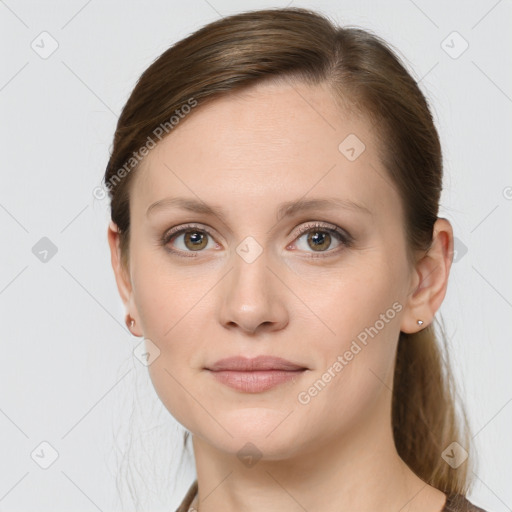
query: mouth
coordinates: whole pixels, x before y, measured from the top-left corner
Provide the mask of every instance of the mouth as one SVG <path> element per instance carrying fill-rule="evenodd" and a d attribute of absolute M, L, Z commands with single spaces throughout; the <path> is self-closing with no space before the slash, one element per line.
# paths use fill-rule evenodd
<path fill-rule="evenodd" d="M 281 358 L 266 356 L 261 356 L 251 359 L 240 357 L 234 357 L 220 360 L 205 369 L 219 382 L 239 391 L 250 393 L 256 393 L 265 391 L 287 382 L 294 381 L 308 369 L 303 366 Z"/>

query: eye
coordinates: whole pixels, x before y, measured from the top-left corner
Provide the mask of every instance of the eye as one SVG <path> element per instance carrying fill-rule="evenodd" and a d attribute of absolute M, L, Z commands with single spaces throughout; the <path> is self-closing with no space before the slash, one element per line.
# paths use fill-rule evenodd
<path fill-rule="evenodd" d="M 174 228 L 165 234 L 162 240 L 162 244 L 167 247 L 170 242 L 179 246 L 177 250 L 173 248 L 169 248 L 168 250 L 183 256 L 194 257 L 197 255 L 193 252 L 199 252 L 208 247 L 208 237 L 212 238 L 212 234 L 205 228 L 198 228 L 193 225 L 181 226 L 183 227 Z"/>
<path fill-rule="evenodd" d="M 308 248 L 319 254 L 308 257 L 324 257 L 324 253 L 328 253 L 326 256 L 339 252 L 339 249 L 328 250 L 334 241 L 338 243 L 338 248 L 349 247 L 351 246 L 353 239 L 346 231 L 334 225 L 328 225 L 317 222 L 304 225 L 294 232 L 294 240 L 294 244 L 287 246 L 290 247 L 296 244 L 303 252 L 309 252 Z M 173 228 L 164 234 L 161 243 L 167 250 L 180 256 L 191 257 L 197 257 L 196 253 L 201 252 L 205 249 L 219 248 L 220 247 L 213 239 L 212 233 L 207 229 L 193 225 L 186 225 Z M 301 243 L 306 234 L 306 240 Z M 297 239 L 299 243 L 295 243 Z"/>
<path fill-rule="evenodd" d="M 344 247 L 350 247 L 352 243 L 352 238 L 347 232 L 336 226 L 332 225 L 326 225 L 322 223 L 312 223 L 300 227 L 294 235 L 298 240 L 296 244 L 300 250 L 307 252 L 311 248 L 316 253 L 336 253 Z M 336 249 L 328 250 L 333 243 L 333 239 L 338 244 Z M 324 257 L 324 254 L 317 254 L 309 257 Z"/>

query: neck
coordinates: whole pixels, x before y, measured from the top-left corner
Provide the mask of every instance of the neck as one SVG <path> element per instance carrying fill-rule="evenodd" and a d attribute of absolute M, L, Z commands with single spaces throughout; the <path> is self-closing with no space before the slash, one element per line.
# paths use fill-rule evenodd
<path fill-rule="evenodd" d="M 301 451 L 292 457 L 276 460 L 261 459 L 251 467 L 244 466 L 235 454 L 219 450 L 201 438 L 192 435 L 199 492 L 198 512 L 212 512 L 222 510 L 227 512 L 243 510 L 247 512 L 318 510 L 325 512 L 355 511 L 362 512 L 386 511 L 415 512 L 439 512 L 443 507 L 446 496 L 417 477 L 399 457 L 394 444 L 390 420 L 388 429 L 382 429 L 382 421 L 367 421 L 362 429 L 360 425 L 345 435 L 313 440 L 308 447 L 301 446 Z"/>

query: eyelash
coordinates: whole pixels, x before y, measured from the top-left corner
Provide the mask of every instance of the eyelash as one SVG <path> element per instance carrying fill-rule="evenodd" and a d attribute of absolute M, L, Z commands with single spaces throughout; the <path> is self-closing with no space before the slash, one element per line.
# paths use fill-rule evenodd
<path fill-rule="evenodd" d="M 345 248 L 350 248 L 353 243 L 353 238 L 344 230 L 334 225 L 327 225 L 323 223 L 316 222 L 306 224 L 294 233 L 294 240 L 310 232 L 326 232 L 334 236 Z M 213 234 L 209 229 L 192 224 L 177 227 L 165 232 L 161 240 L 161 244 L 165 247 L 167 251 L 182 257 L 197 257 L 194 251 L 185 251 L 172 249 L 166 246 L 172 239 L 188 231 L 194 231 L 204 233 L 213 238 Z M 314 253 L 308 258 L 323 258 L 332 256 L 332 253 L 337 253 L 344 247 L 323 252 Z M 203 251 L 195 251 L 199 253 Z"/>

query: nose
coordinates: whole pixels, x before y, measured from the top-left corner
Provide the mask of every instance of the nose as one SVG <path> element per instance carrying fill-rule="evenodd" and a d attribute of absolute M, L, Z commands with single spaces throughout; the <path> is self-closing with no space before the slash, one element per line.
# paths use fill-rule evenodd
<path fill-rule="evenodd" d="M 223 280 L 222 285 L 218 290 L 220 297 L 220 305 L 219 318 L 222 325 L 228 329 L 239 329 L 245 333 L 253 335 L 262 332 L 273 332 L 283 328 L 289 323 L 289 314 L 286 305 L 286 286 L 276 276 L 276 270 L 269 267 L 269 259 L 264 251 L 255 261 L 247 262 L 235 252 L 233 256 L 233 268 Z"/>

